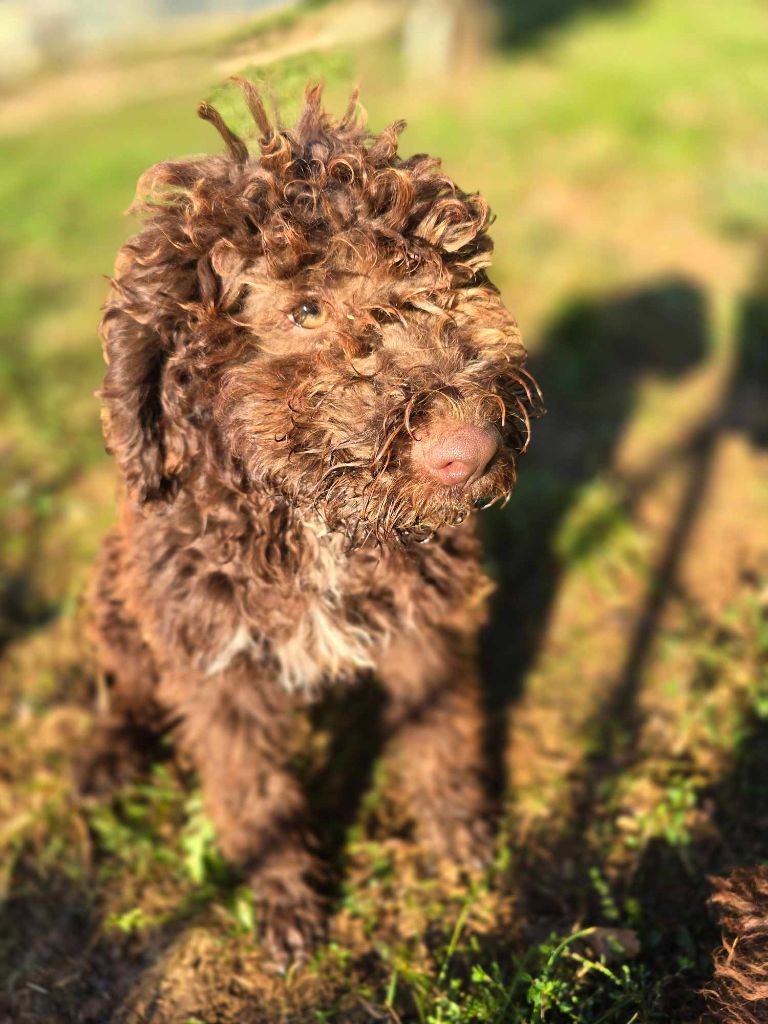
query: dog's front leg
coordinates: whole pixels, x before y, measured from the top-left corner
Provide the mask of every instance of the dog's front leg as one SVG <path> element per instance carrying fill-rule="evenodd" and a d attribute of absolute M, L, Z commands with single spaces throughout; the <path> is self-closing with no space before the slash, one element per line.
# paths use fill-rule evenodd
<path fill-rule="evenodd" d="M 206 809 L 216 827 L 221 852 L 243 869 L 253 887 L 258 917 L 258 927 L 267 951 L 279 967 L 304 958 L 323 933 L 324 918 L 321 902 L 311 885 L 319 870 L 308 848 L 304 796 L 289 764 L 293 751 L 295 714 L 290 697 L 277 682 L 264 675 L 260 675 L 243 656 L 225 670 L 199 681 L 192 695 L 177 702 L 182 743 L 199 770 Z"/>
<path fill-rule="evenodd" d="M 480 867 L 490 859 L 492 845 L 483 783 L 483 720 L 479 685 L 469 640 L 436 630 L 429 633 L 412 634 L 392 642 L 379 667 L 379 676 L 388 696 L 386 715 L 402 786 L 411 804 L 421 837 L 437 855 L 471 867 Z"/>

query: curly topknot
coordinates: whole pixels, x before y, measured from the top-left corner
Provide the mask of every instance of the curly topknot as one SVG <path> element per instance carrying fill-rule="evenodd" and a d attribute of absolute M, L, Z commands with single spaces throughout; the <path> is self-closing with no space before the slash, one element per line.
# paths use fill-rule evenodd
<path fill-rule="evenodd" d="M 349 231 L 355 231 L 364 255 L 377 262 L 386 254 L 398 268 L 433 267 L 437 283 L 449 287 L 469 283 L 487 264 L 492 244 L 485 230 L 490 220 L 489 206 L 478 194 L 464 194 L 440 168 L 439 160 L 423 154 L 404 159 L 398 155 L 398 139 L 406 124 L 400 119 L 376 135 L 367 131 L 355 91 L 344 115 L 337 122 L 321 107 L 321 86 L 307 86 L 304 110 L 294 130 L 276 130 L 269 121 L 254 84 L 238 79 L 261 134 L 258 156 L 252 157 L 243 141 L 226 126 L 217 111 L 204 102 L 198 109 L 200 116 L 213 123 L 224 139 L 232 160 L 222 162 L 221 170 L 233 188 L 221 194 L 222 179 L 200 180 L 187 165 L 161 164 L 139 185 L 153 191 L 163 186 L 188 190 L 188 224 L 193 238 L 202 243 L 213 241 L 195 233 L 213 198 L 231 213 L 233 223 L 240 221 L 241 231 L 231 240 L 254 256 L 265 255 L 274 274 L 287 277 L 309 261 L 358 262 L 362 252 L 350 249 Z M 243 189 L 242 171 L 249 179 Z"/>

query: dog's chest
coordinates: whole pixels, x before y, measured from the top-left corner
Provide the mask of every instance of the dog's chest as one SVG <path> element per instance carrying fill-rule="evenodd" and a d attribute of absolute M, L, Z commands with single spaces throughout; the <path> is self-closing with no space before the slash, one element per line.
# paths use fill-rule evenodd
<path fill-rule="evenodd" d="M 256 586 L 253 599 L 242 602 L 248 609 L 208 659 L 208 674 L 224 671 L 235 658 L 245 653 L 255 662 L 268 662 L 278 674 L 281 684 L 290 691 L 313 690 L 323 682 L 347 679 L 373 669 L 393 632 L 407 627 L 411 618 L 409 601 L 398 600 L 395 590 L 403 591 L 404 577 L 400 572 L 395 588 L 391 567 L 373 552 L 345 552 L 340 538 L 320 534 L 312 538 L 311 557 L 306 559 L 297 573 L 272 586 Z"/>
<path fill-rule="evenodd" d="M 278 664 L 282 684 L 289 690 L 311 689 L 324 680 L 345 678 L 373 669 L 379 652 L 388 639 L 392 626 L 392 616 L 381 614 L 388 603 L 375 584 L 376 565 L 360 557 L 345 557 L 334 538 L 319 538 L 312 564 L 297 579 L 297 615 L 284 636 L 274 638 L 273 654 Z"/>

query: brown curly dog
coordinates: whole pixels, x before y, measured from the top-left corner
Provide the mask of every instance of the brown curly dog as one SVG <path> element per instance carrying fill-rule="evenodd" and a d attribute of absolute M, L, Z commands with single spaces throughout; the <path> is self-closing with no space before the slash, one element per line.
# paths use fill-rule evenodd
<path fill-rule="evenodd" d="M 253 84 L 240 84 L 261 136 L 253 155 L 207 103 L 198 110 L 224 137 L 228 154 L 161 163 L 145 173 L 137 190 L 144 228 L 120 252 L 102 324 L 106 371 L 103 389 L 105 435 L 126 485 L 118 527 L 106 539 L 92 591 L 94 630 L 102 666 L 111 686 L 110 709 L 89 752 L 91 781 L 109 771 L 119 778 L 141 731 L 173 727 L 176 743 L 197 768 L 223 853 L 245 871 L 254 889 L 263 941 L 277 960 L 299 957 L 322 932 L 323 916 L 304 798 L 294 771 L 293 714 L 330 684 L 374 674 L 387 697 L 383 733 L 393 738 L 421 837 L 437 855 L 471 863 L 481 857 L 488 840 L 481 784 L 481 711 L 472 653 L 488 587 L 467 515 L 510 494 L 538 399 L 515 322 L 487 277 L 489 207 L 478 195 L 464 193 L 426 154 L 403 159 L 396 152 L 402 121 L 375 135 L 365 130 L 355 93 L 343 118 L 334 122 L 320 105 L 320 87 L 307 87 L 305 110 L 292 131 L 273 127 Z"/>

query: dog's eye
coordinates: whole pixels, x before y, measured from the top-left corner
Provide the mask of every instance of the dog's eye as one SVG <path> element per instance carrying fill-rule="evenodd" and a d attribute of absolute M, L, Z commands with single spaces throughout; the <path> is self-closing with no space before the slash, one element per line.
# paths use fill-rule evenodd
<path fill-rule="evenodd" d="M 295 324 L 301 327 L 309 329 L 318 327 L 325 323 L 328 318 L 327 310 L 318 302 L 314 300 L 306 300 L 294 308 L 289 314 L 289 319 Z"/>

